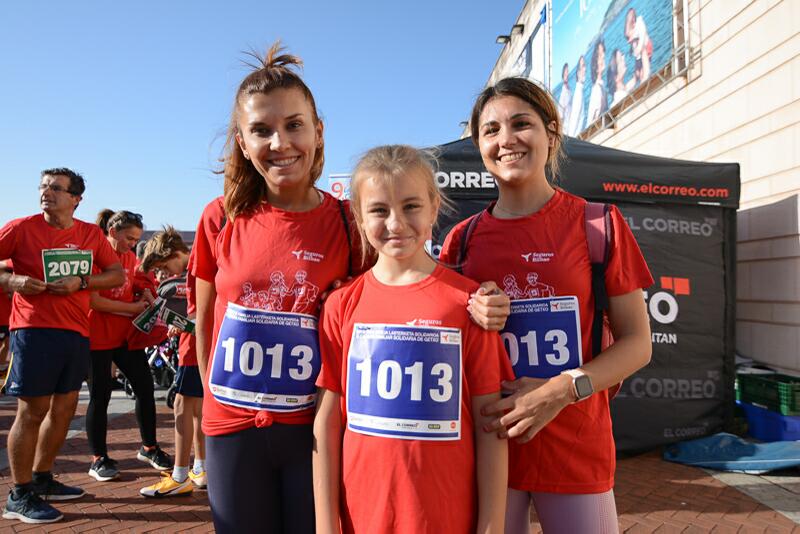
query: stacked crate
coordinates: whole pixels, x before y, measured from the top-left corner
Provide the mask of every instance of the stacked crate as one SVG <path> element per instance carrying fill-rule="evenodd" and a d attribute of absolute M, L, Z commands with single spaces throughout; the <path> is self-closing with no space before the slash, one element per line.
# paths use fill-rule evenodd
<path fill-rule="evenodd" d="M 800 378 L 777 373 L 771 374 L 752 374 L 738 373 L 736 381 L 736 399 L 744 411 L 748 421 L 749 435 L 762 441 L 779 441 L 800 440 Z"/>

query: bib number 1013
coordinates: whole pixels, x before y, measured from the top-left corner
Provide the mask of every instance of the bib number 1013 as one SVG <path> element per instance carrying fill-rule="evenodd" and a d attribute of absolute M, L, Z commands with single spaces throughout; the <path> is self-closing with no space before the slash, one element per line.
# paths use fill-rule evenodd
<path fill-rule="evenodd" d="M 270 357 L 270 366 L 269 373 L 271 378 L 278 379 L 282 378 L 284 367 L 284 357 L 285 347 L 281 342 L 266 348 L 256 341 L 244 341 L 236 351 L 236 338 L 230 337 L 220 342 L 224 352 L 224 362 L 223 369 L 227 372 L 235 372 L 236 368 L 243 375 L 252 377 L 260 375 L 264 367 L 265 355 Z M 288 375 L 291 379 L 301 381 L 310 379 L 313 373 L 312 360 L 314 352 L 310 346 L 304 345 L 296 345 L 289 350 L 289 356 L 297 359 L 292 367 L 288 367 Z"/>
<path fill-rule="evenodd" d="M 503 332 L 501 336 L 505 344 L 512 366 L 516 367 L 519 362 L 521 347 L 524 351 L 527 359 L 527 365 L 533 367 L 540 366 L 539 350 L 536 331 L 531 330 L 519 338 L 512 332 Z M 552 351 L 544 354 L 545 362 L 552 366 L 563 366 L 569 362 L 570 354 L 567 334 L 563 329 L 547 330 L 543 337 L 543 341 L 552 344 Z"/>
<path fill-rule="evenodd" d="M 398 361 L 386 359 L 379 363 L 375 375 L 375 391 L 380 398 L 387 400 L 393 400 L 400 396 L 404 388 L 404 382 L 408 383 L 410 401 L 423 401 L 423 393 L 424 363 L 419 361 L 403 368 Z M 432 364 L 429 374 L 436 382 L 436 386 L 430 388 L 425 392 L 427 397 L 436 402 L 443 403 L 449 401 L 453 395 L 453 369 L 451 365 L 443 362 Z M 363 397 L 370 397 L 372 393 L 373 362 L 371 358 L 366 358 L 355 364 L 355 369 L 360 373 L 359 394 Z M 405 377 L 411 379 L 406 382 Z"/>

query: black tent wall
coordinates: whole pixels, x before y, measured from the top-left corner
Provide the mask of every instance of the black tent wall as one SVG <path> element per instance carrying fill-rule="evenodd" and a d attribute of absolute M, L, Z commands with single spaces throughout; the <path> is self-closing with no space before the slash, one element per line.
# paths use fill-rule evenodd
<path fill-rule="evenodd" d="M 561 167 L 559 187 L 593 201 L 613 203 L 619 207 L 637 239 L 656 282 L 645 290 L 653 335 L 653 358 L 649 365 L 625 381 L 622 390 L 611 406 L 617 448 L 621 451 L 641 451 L 657 445 L 712 434 L 728 426 L 733 414 L 736 210 L 739 196 L 739 165 L 682 161 L 625 152 L 569 138 L 564 143 L 566 157 Z M 456 204 L 456 213 L 443 215 L 434 236 L 434 253 L 454 224 L 485 207 L 498 194 L 494 183 L 471 140 L 465 139 L 437 147 L 438 164 L 437 183 Z"/>

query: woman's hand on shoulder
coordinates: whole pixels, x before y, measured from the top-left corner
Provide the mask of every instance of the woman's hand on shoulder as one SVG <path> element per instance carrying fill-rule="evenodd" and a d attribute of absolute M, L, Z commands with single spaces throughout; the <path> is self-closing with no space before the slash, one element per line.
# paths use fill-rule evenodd
<path fill-rule="evenodd" d="M 510 313 L 510 298 L 492 281 L 482 283 L 479 289 L 474 293 L 470 297 L 467 308 L 474 322 L 486 330 L 494 331 L 498 331 L 502 330 Z"/>
<path fill-rule="evenodd" d="M 500 438 L 512 438 L 521 444 L 530 440 L 568 405 L 573 401 L 572 382 L 567 375 L 559 375 L 549 379 L 542 379 L 523 377 L 510 382 L 503 382 L 503 390 L 512 394 L 482 409 L 483 414 L 495 416 L 491 422 L 483 428 L 487 432 L 496 432 Z"/>

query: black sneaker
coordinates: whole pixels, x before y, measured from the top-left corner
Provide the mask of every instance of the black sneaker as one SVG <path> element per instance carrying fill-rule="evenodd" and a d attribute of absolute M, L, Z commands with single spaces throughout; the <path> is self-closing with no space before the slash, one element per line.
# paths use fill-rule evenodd
<path fill-rule="evenodd" d="M 141 447 L 137 454 L 137 459 L 150 464 L 153 467 L 158 470 L 163 471 L 168 470 L 173 468 L 173 461 L 161 448 L 157 446 L 148 451 L 143 447 Z"/>
<path fill-rule="evenodd" d="M 78 499 L 85 495 L 85 491 L 81 487 L 68 486 L 53 478 L 52 473 L 49 476 L 34 478 L 33 485 L 33 491 L 41 498 L 46 501 L 64 501 Z"/>
<path fill-rule="evenodd" d="M 34 492 L 28 491 L 23 494 L 16 499 L 12 498 L 14 493 L 10 492 L 2 515 L 3 519 L 16 519 L 26 523 L 36 524 L 41 523 L 50 523 L 58 521 L 62 519 L 64 515 L 49 504 L 45 502 Z"/>
<path fill-rule="evenodd" d="M 119 472 L 116 461 L 106 456 L 102 456 L 94 461 L 91 466 L 88 474 L 97 480 L 102 482 L 109 481 L 118 477 L 119 476 Z"/>

